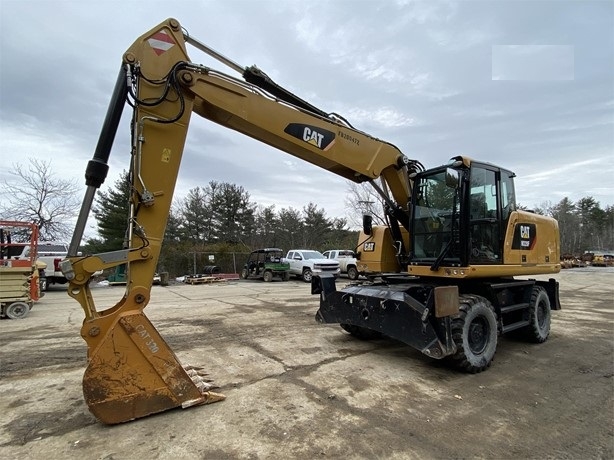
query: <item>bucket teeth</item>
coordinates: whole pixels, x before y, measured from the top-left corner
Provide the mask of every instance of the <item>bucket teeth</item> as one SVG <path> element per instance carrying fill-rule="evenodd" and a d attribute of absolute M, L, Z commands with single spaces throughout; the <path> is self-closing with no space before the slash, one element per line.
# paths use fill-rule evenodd
<path fill-rule="evenodd" d="M 190 364 L 187 364 L 183 366 L 186 371 L 189 370 L 202 370 L 204 369 L 203 367 L 188 365 Z"/>
<path fill-rule="evenodd" d="M 205 404 L 210 404 L 215 402 L 222 401 L 226 399 L 226 396 L 222 394 L 213 392 L 209 390 L 206 394 L 206 400 Z"/>
<path fill-rule="evenodd" d="M 188 375 L 201 392 L 205 392 L 211 389 L 220 388 L 213 384 L 213 380 L 209 379 L 207 374 L 201 371 L 203 368 L 186 365 L 185 364 L 184 369 Z"/>
<path fill-rule="evenodd" d="M 195 382 L 195 383 L 197 387 L 201 392 L 201 393 L 214 389 L 218 388 L 218 387 L 212 384 L 205 382 Z"/>

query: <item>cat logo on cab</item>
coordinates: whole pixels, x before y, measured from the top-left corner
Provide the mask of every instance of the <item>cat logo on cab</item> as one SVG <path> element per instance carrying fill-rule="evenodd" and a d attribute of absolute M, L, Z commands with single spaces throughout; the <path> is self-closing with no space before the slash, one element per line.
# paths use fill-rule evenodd
<path fill-rule="evenodd" d="M 375 242 L 365 242 L 363 246 L 363 251 L 366 252 L 374 252 L 375 250 Z"/>

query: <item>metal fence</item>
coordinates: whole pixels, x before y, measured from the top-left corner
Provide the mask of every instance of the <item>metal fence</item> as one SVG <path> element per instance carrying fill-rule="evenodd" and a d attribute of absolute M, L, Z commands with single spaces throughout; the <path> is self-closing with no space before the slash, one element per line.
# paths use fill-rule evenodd
<path fill-rule="evenodd" d="M 166 253 L 162 253 L 159 260 L 158 269 L 159 272 L 168 272 L 171 277 L 190 275 L 216 273 L 240 273 L 249 255 L 248 252 L 170 252 Z"/>

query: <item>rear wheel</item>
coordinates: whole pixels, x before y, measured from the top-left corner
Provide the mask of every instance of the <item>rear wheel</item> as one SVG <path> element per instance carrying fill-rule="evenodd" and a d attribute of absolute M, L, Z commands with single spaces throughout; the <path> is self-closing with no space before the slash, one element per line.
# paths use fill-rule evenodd
<path fill-rule="evenodd" d="M 11 319 L 19 319 L 23 318 L 27 315 L 30 310 L 30 308 L 28 304 L 24 302 L 14 302 L 6 307 L 6 316 Z"/>
<path fill-rule="evenodd" d="M 243 279 L 247 279 L 248 277 L 248 272 L 247 268 L 244 268 L 241 273 L 241 278 Z"/>
<path fill-rule="evenodd" d="M 530 324 L 524 329 L 525 335 L 530 341 L 537 343 L 542 343 L 546 341 L 550 333 L 551 313 L 551 308 L 549 298 L 545 289 L 539 286 L 535 286 L 532 292 L 529 309 L 527 314 Z"/>
<path fill-rule="evenodd" d="M 496 351 L 498 330 L 495 312 L 490 302 L 483 297 L 472 295 L 461 295 L 460 300 L 459 313 L 452 320 L 451 329 L 452 337 L 457 348 L 456 353 L 449 358 L 454 366 L 467 372 L 476 373 L 483 371 L 490 366 Z"/>
<path fill-rule="evenodd" d="M 285 281 L 289 281 L 290 277 L 290 273 L 288 272 L 284 272 L 282 275 L 282 280 Z"/>
<path fill-rule="evenodd" d="M 311 269 L 307 268 L 304 268 L 302 273 L 302 277 L 303 281 L 307 283 L 311 282 L 312 277 L 312 273 Z"/>
<path fill-rule="evenodd" d="M 349 268 L 348 266 L 347 272 L 348 278 L 351 280 L 357 280 L 359 275 L 356 267 L 352 266 L 350 266 Z"/>
<path fill-rule="evenodd" d="M 273 276 L 272 272 L 267 270 L 267 271 L 264 272 L 263 277 L 264 281 L 267 282 L 271 282 L 273 278 Z"/>

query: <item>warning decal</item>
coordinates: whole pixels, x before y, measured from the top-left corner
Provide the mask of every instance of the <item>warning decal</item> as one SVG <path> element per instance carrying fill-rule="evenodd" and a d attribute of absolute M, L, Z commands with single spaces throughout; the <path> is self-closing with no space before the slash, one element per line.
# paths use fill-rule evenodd
<path fill-rule="evenodd" d="M 167 51 L 175 45 L 173 38 L 164 30 L 160 30 L 150 37 L 147 41 L 153 49 L 158 56 L 162 54 Z"/>

